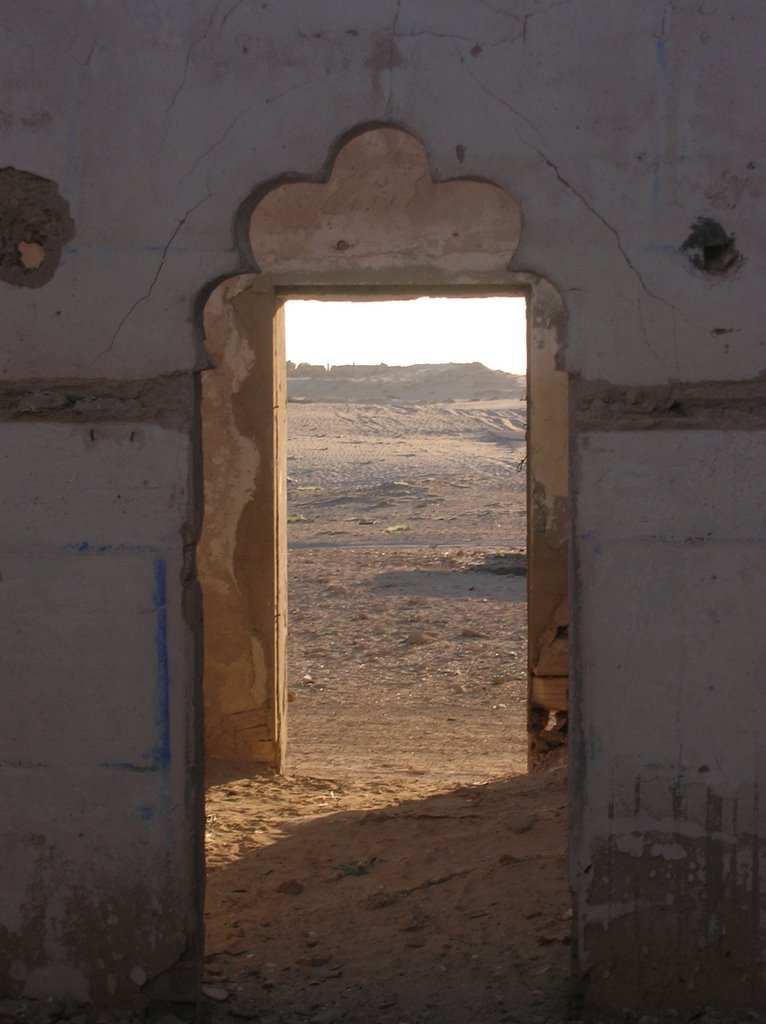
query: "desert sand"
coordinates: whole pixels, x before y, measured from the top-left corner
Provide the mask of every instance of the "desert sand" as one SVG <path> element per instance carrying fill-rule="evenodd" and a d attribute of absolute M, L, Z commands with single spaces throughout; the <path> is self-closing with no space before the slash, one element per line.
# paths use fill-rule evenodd
<path fill-rule="evenodd" d="M 380 369 L 348 379 L 330 375 L 289 379 L 288 421 L 289 583 L 289 751 L 286 774 L 257 776 L 224 764 L 210 766 L 207 805 L 206 999 L 217 1015 L 275 1022 L 462 1023 L 564 1019 L 571 919 L 565 879 L 566 769 L 526 776 L 525 380 L 473 364 Z"/>

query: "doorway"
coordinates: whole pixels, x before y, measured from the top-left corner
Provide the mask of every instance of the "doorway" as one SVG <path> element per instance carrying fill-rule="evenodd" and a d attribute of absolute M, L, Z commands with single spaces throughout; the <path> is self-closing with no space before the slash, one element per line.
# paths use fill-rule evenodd
<path fill-rule="evenodd" d="M 276 288 L 272 281 L 247 275 L 224 282 L 211 296 L 206 310 L 208 345 L 217 365 L 203 382 L 202 422 L 205 458 L 205 527 L 199 550 L 200 575 L 205 596 L 205 694 L 208 755 L 225 760 L 283 767 L 286 747 L 287 676 L 286 671 L 287 560 L 286 397 L 284 303 L 291 297 L 329 299 L 352 294 L 355 288 Z M 554 363 L 562 324 L 561 303 L 554 289 L 536 277 L 518 274 L 505 295 L 525 295 L 528 313 L 527 440 L 527 507 L 528 715 L 529 757 L 533 764 L 545 763 L 560 753 L 567 715 L 569 658 L 568 613 L 567 378 Z M 429 294 L 467 298 L 502 293 L 496 287 L 457 286 L 428 289 Z M 356 294 L 395 297 L 423 295 L 425 288 L 366 287 Z"/>
<path fill-rule="evenodd" d="M 356 291 L 351 297 L 327 294 L 321 299 L 287 299 L 285 305 L 288 411 L 287 477 L 288 585 L 288 771 L 322 775 L 331 765 L 334 777 L 366 779 L 379 785 L 418 783 L 412 794 L 445 785 L 477 783 L 527 767 L 526 574 L 526 320 L 524 296 L 367 296 Z"/>
<path fill-rule="evenodd" d="M 318 297 L 515 294 L 525 297 L 528 317 L 527 538 L 529 641 L 527 680 L 530 756 L 547 761 L 558 747 L 547 742 L 559 729 L 568 668 L 566 440 L 567 379 L 555 364 L 565 320 L 557 291 L 537 276 L 507 271 L 507 259 L 518 239 L 518 216 L 511 198 L 486 182 L 432 183 L 419 145 L 393 128 L 354 137 L 339 150 L 329 183 L 288 184 L 271 190 L 252 216 L 251 239 L 266 271 L 227 280 L 212 293 L 205 309 L 207 345 L 217 368 L 204 377 L 202 408 L 206 513 L 199 568 L 205 594 L 207 747 L 214 763 L 210 772 L 207 991 L 246 1010 L 316 1019 L 355 1019 L 372 1008 L 380 1019 L 505 1020 L 513 1008 L 549 1006 L 563 993 L 567 968 L 566 803 L 562 774 L 507 777 L 478 786 L 450 786 L 398 802 L 385 787 L 367 786 L 362 806 L 358 782 L 334 779 L 332 750 L 321 756 L 327 771 L 299 776 L 285 773 L 288 710 L 320 695 L 301 692 L 291 706 L 286 668 L 287 556 L 287 389 L 284 306 L 288 299 Z M 383 590 L 432 584 L 428 572 L 463 578 L 483 575 L 454 551 L 455 565 L 391 566 L 371 574 Z M 397 637 L 398 661 L 422 656 L 439 640 L 421 625 L 424 594 L 394 593 L 412 619 Z M 413 753 L 430 724 L 427 716 L 411 734 Z M 390 482 L 404 490 L 414 482 L 403 475 Z M 454 639 L 464 646 L 485 638 L 466 635 Z M 414 525 L 397 517 L 377 527 Z M 435 492 L 423 491 L 424 515 Z M 400 545 L 399 530 L 384 535 Z M 355 598 L 336 592 L 327 601 Z M 283 772 L 259 775 L 259 767 Z"/>

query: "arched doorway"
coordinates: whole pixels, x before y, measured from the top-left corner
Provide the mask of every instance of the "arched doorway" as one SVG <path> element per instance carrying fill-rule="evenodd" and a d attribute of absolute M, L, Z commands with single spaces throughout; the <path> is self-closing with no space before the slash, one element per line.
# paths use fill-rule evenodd
<path fill-rule="evenodd" d="M 521 230 L 520 212 L 510 195 L 491 183 L 473 180 L 433 182 L 421 144 L 409 134 L 394 128 L 374 128 L 351 134 L 337 150 L 327 181 L 279 183 L 259 191 L 243 212 L 249 244 L 261 272 L 233 277 L 216 287 L 205 307 L 206 340 L 215 368 L 204 376 L 202 394 L 205 520 L 199 551 L 199 568 L 205 603 L 205 697 L 207 754 L 216 758 L 282 767 L 286 742 L 286 561 L 284 303 L 289 297 L 524 294 L 528 304 L 528 505 L 529 729 L 531 762 L 546 758 L 550 711 L 566 712 L 568 671 L 567 462 L 567 376 L 555 366 L 564 318 L 561 300 L 553 286 L 534 275 L 508 270 Z"/>

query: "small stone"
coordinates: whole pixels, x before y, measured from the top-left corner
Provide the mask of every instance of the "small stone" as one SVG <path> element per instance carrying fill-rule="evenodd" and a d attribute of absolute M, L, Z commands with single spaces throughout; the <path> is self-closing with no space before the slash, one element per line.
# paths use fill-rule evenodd
<path fill-rule="evenodd" d="M 409 633 L 405 641 L 405 643 L 411 646 L 421 646 L 428 643 L 428 639 L 422 631 L 414 631 Z"/>
<path fill-rule="evenodd" d="M 281 882 L 276 888 L 277 892 L 293 895 L 301 894 L 304 890 L 304 887 L 297 879 L 291 879 Z"/>
<path fill-rule="evenodd" d="M 134 966 L 130 972 L 130 980 L 136 985 L 140 987 L 146 983 L 148 977 L 144 968 L 140 966 Z"/>
<path fill-rule="evenodd" d="M 213 1001 L 222 1002 L 228 999 L 230 994 L 228 990 L 216 986 L 206 985 L 202 985 L 202 991 L 205 996 Z"/>
<path fill-rule="evenodd" d="M 288 689 L 287 698 L 289 702 L 295 702 L 298 698 L 297 692 L 291 689 Z"/>
<path fill-rule="evenodd" d="M 379 891 L 368 896 L 365 902 L 365 906 L 369 909 L 381 909 L 393 905 L 396 901 L 396 896 L 392 893 L 384 891 Z"/>

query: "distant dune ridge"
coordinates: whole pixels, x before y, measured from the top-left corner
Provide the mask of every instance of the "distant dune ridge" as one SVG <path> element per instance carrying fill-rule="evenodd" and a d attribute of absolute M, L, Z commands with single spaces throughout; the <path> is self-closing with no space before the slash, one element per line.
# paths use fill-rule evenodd
<path fill-rule="evenodd" d="M 326 519 L 326 501 L 340 502 L 353 522 L 334 523 L 332 529 L 348 539 L 349 531 L 380 540 L 386 527 L 408 523 L 407 537 L 429 543 L 480 538 L 489 543 L 491 533 L 502 546 L 521 546 L 524 541 L 524 516 L 484 515 L 480 524 L 472 521 L 486 501 L 501 501 L 499 508 L 524 510 L 524 475 L 517 471 L 525 454 L 526 426 L 525 377 L 489 369 L 480 363 L 353 367 L 368 375 L 348 377 L 326 372 L 318 377 L 289 377 L 288 435 L 289 497 L 292 512 L 304 519 L 296 521 L 291 540 L 306 542 L 317 524 Z M 376 492 L 383 486 L 396 488 L 395 507 L 406 505 L 405 494 L 415 504 L 390 521 L 365 505 L 382 497 Z M 436 511 L 433 518 L 427 507 L 433 503 L 449 505 L 449 512 Z M 357 520 L 374 520 L 373 526 L 362 526 Z M 463 508 L 457 493 L 464 495 L 467 508 Z"/>
<path fill-rule="evenodd" d="M 527 377 L 490 369 L 478 362 L 467 363 L 417 364 L 410 366 L 364 365 L 326 366 L 288 363 L 288 400 L 302 402 L 438 402 L 509 399 L 515 401 L 524 401 Z"/>

